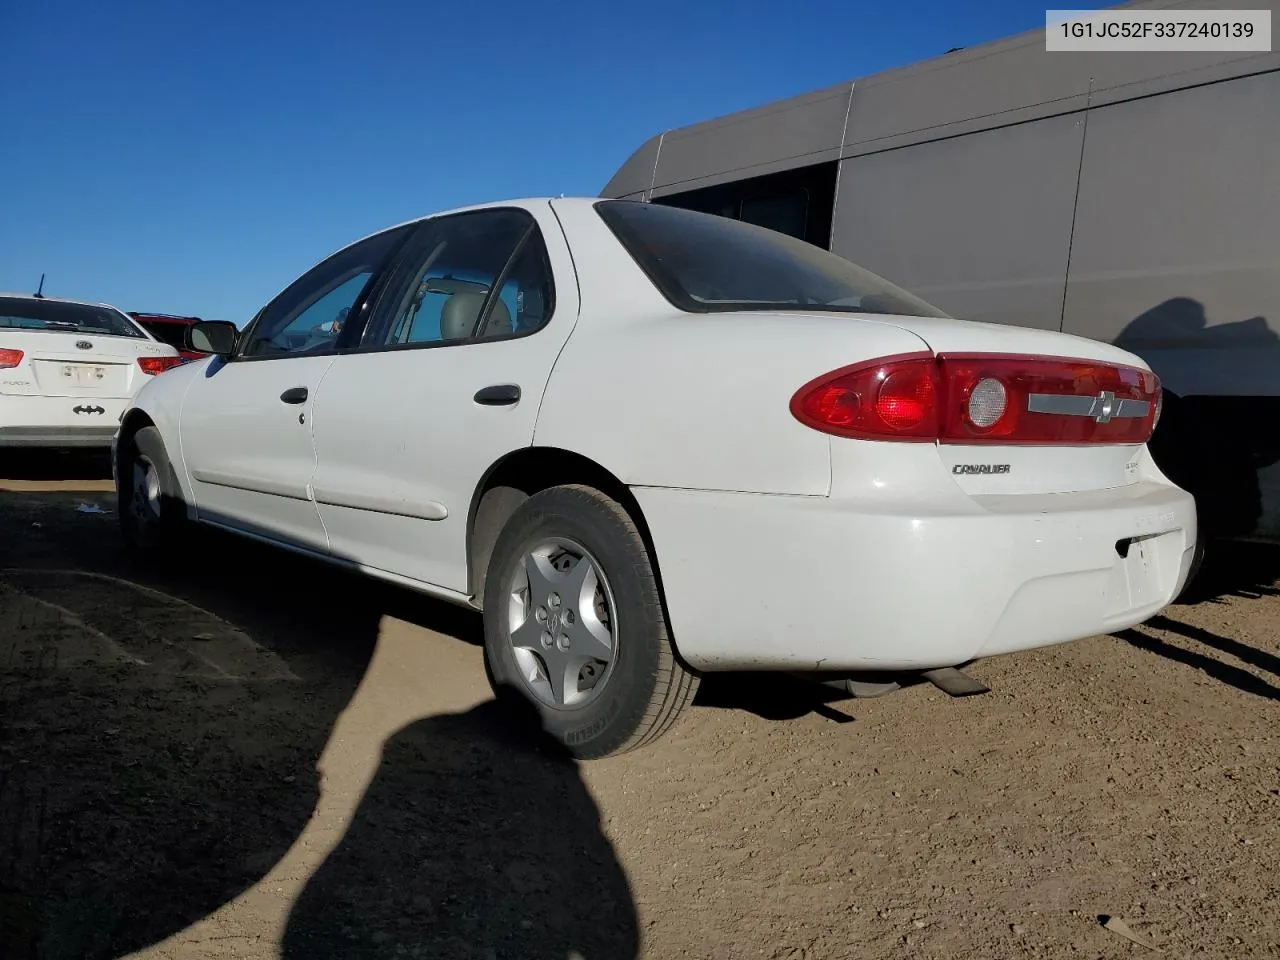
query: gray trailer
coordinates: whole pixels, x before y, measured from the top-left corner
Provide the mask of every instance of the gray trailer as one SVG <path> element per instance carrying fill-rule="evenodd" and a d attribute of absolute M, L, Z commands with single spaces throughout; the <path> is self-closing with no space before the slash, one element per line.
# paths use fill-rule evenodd
<path fill-rule="evenodd" d="M 1064 331 L 1118 344 L 1142 356 L 1163 380 L 1167 400 L 1151 447 L 1163 470 L 1196 496 L 1203 537 L 1280 539 L 1280 187 L 1280 53 L 1046 53 L 1043 29 L 655 136 L 624 162 L 601 196 L 640 199 L 726 215 L 790 233 L 859 263 L 960 317 Z M 1277 0 L 1128 3 L 1118 9 L 1272 9 Z"/>

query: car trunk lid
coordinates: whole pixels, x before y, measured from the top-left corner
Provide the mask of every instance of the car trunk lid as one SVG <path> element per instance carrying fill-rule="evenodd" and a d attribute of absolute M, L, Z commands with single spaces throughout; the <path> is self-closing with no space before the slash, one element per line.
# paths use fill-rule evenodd
<path fill-rule="evenodd" d="M 16 366 L 0 370 L 0 394 L 41 396 L 122 398 L 131 396 L 146 375 L 138 364 L 139 357 L 170 356 L 174 351 L 154 341 L 125 337 L 45 330 L 37 331 L 0 331 L 0 348 L 22 351 L 22 359 Z"/>
<path fill-rule="evenodd" d="M 1101 490 L 1126 486 L 1144 478 L 1145 439 L 1158 414 L 1158 381 L 1138 357 L 1110 345 L 1057 332 L 958 320 L 874 315 L 867 318 L 914 333 L 933 353 L 885 370 L 935 369 L 937 378 L 931 400 L 939 408 L 935 447 L 944 469 L 960 490 L 974 497 L 1029 494 L 1039 495 Z M 994 380 L 983 387 L 997 402 L 1003 396 L 1002 418 L 987 430 L 975 427 L 970 416 L 979 383 Z M 887 389 L 894 381 L 873 369 L 842 382 L 865 399 L 875 391 Z M 900 439 L 929 439 L 928 424 L 920 436 Z M 913 400 L 910 390 L 903 390 L 904 402 Z M 863 439 L 895 439 L 871 435 Z"/>

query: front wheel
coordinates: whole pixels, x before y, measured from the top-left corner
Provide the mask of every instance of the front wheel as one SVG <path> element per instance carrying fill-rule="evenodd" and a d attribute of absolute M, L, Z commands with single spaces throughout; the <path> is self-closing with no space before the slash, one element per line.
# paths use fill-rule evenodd
<path fill-rule="evenodd" d="M 117 498 L 118 514 L 126 550 L 136 559 L 143 561 L 157 560 L 167 555 L 174 545 L 185 520 L 185 509 L 176 493 L 176 483 L 163 441 L 157 428 L 149 426 L 139 430 L 128 439 L 120 451 L 117 469 Z"/>
<path fill-rule="evenodd" d="M 518 695 L 535 705 L 545 731 L 581 760 L 621 753 L 652 742 L 668 730 L 693 698 L 699 679 L 678 661 L 671 643 L 651 559 L 634 521 L 618 503 L 590 486 L 557 486 L 536 494 L 518 507 L 498 537 L 487 572 L 483 602 L 486 669 L 498 696 Z"/>

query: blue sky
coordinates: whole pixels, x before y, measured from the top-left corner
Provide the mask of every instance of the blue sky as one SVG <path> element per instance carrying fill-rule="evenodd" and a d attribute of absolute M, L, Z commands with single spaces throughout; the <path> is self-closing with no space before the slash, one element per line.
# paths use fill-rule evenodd
<path fill-rule="evenodd" d="M 502 0 L 459 4 L 258 0 L 186 3 L 133 0 L 40 3 L 0 0 L 0 290 L 33 291 L 43 270 L 48 294 L 108 301 L 124 309 L 192 314 L 242 323 L 286 284 L 327 253 L 377 228 L 447 207 L 524 195 L 596 194 L 636 146 L 661 131 L 1041 26 L 1046 6 L 1022 0 L 861 4 L 837 0 L 656 2 L 643 5 Z"/>

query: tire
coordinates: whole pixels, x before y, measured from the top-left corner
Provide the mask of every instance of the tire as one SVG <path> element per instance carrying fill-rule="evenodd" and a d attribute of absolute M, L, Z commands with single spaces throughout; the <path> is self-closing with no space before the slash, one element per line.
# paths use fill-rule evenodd
<path fill-rule="evenodd" d="M 544 731 L 577 759 L 593 759 L 619 754 L 651 743 L 669 730 L 694 697 L 699 681 L 675 656 L 651 559 L 636 524 L 619 504 L 592 487 L 568 485 L 549 488 L 532 496 L 516 509 L 498 536 L 487 572 L 483 602 L 485 664 L 491 685 L 500 701 L 518 697 L 536 707 Z M 551 679 L 557 674 L 564 679 L 558 686 Z"/>
<path fill-rule="evenodd" d="M 117 475 L 117 511 L 126 550 L 135 560 L 146 562 L 162 560 L 171 555 L 184 530 L 186 514 L 172 466 L 159 431 L 152 425 L 137 431 L 119 452 Z"/>

